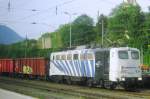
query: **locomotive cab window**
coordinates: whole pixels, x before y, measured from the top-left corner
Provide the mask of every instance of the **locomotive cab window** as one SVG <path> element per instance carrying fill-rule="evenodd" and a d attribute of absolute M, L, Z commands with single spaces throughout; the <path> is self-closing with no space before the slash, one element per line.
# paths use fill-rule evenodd
<path fill-rule="evenodd" d="M 85 60 L 85 55 L 84 54 L 80 54 L 80 60 Z"/>
<path fill-rule="evenodd" d="M 61 60 L 60 55 L 56 55 L 56 60 L 60 60 L 60 58 Z"/>
<path fill-rule="evenodd" d="M 73 57 L 74 60 L 78 60 L 78 54 L 74 54 Z"/>
<path fill-rule="evenodd" d="M 67 60 L 71 60 L 72 58 L 72 54 L 68 54 L 67 56 Z"/>
<path fill-rule="evenodd" d="M 118 54 L 119 54 L 119 58 L 122 59 L 128 59 L 129 58 L 128 53 L 128 51 L 119 51 Z"/>
<path fill-rule="evenodd" d="M 88 53 L 86 57 L 88 60 L 93 60 L 94 58 L 92 53 Z"/>
<path fill-rule="evenodd" d="M 62 60 L 66 60 L 66 55 L 62 55 L 61 58 Z"/>
<path fill-rule="evenodd" d="M 131 51 L 131 55 L 132 59 L 139 59 L 139 53 L 136 51 Z"/>

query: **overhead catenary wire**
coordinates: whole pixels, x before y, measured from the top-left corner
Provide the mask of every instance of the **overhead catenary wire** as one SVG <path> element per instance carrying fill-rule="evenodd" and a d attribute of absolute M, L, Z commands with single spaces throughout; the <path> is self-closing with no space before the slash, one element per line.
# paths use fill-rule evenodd
<path fill-rule="evenodd" d="M 9 20 L 11 21 L 6 20 L 4 21 L 0 21 L 1 22 L 6 23 L 13 24 L 17 24 L 21 23 L 22 25 L 22 23 L 26 24 L 37 25 L 42 25 L 47 26 L 52 28 L 56 28 L 56 26 L 46 23 L 42 22 L 27 22 L 21 21 L 17 21 Z M 1 24 L 3 23 L 0 23 Z"/>
<path fill-rule="evenodd" d="M 12 0 L 8 0 L 8 2 L 7 7 L 4 7 L 0 6 L 1 9 L 5 9 L 10 11 L 11 10 L 16 10 L 29 11 L 41 11 L 38 9 L 33 9 L 35 8 L 31 9 L 20 8 L 14 7 L 12 5 Z M 22 8 L 22 4 L 23 5 L 27 4 L 23 2 L 21 5 Z M 4 1 L 5 1 L 6 0 L 4 0 Z M 30 2 L 31 2 L 31 1 L 30 0 Z M 19 6 L 20 6 L 20 5 L 19 4 Z"/>
<path fill-rule="evenodd" d="M 63 3 L 60 3 L 60 4 L 53 6 L 53 8 L 51 7 L 52 9 L 56 9 L 57 6 L 57 10 L 56 11 L 57 14 L 59 14 L 57 13 L 57 10 L 58 10 L 58 6 L 64 5 L 65 4 L 71 3 L 72 1 L 75 1 L 75 0 L 70 0 L 70 1 L 67 1 Z M 45 12 L 42 12 L 46 10 L 40 10 L 37 12 L 38 14 L 37 15 L 41 14 L 41 13 L 45 13 Z M 25 9 L 30 11 L 30 10 L 33 10 L 34 11 L 33 9 Z M 33 17 L 36 16 L 36 13 L 34 13 L 35 15 L 33 15 Z M 26 19 L 26 18 L 30 18 L 30 17 L 27 17 L 25 18 Z M 106 0 L 106 1 L 110 1 L 110 0 Z M 14 8 L 14 9 L 17 9 L 17 8 Z M 10 8 L 13 9 L 13 8 Z M 32 14 L 31 17 L 32 17 Z M 37 10 L 35 9 L 35 10 Z M 101 1 L 101 0 L 100 0 Z M 36 11 L 35 11 L 36 12 Z"/>
<path fill-rule="evenodd" d="M 35 16 L 40 14 L 43 13 L 44 13 L 51 9 L 55 8 L 56 9 L 56 13 L 57 15 L 57 10 L 59 6 L 63 6 L 64 5 L 72 2 L 76 0 L 70 0 L 65 2 L 64 2 L 51 7 L 51 8 L 46 9 L 44 10 L 30 9 L 22 9 L 12 8 L 11 6 L 11 11 L 3 14 L 2 16 L 4 16 L 4 14 L 8 14 L 14 10 L 23 10 L 37 12 L 34 14 L 32 14 L 30 15 L 32 18 L 32 15 L 34 16 L 35 15 Z M 9 23 L 14 23 L 12 24 L 19 23 L 24 23 L 26 22 L 14 21 L 10 20 L 12 21 L 8 21 L 8 18 L 1 18 L 3 21 L 0 22 Z M 22 20 L 27 18 L 29 17 L 24 18 L 26 17 L 19 19 Z M 6 10 L 9 8 L 5 8 Z M 42 21 L 41 23 L 43 24 Z M 2 6 L 1 8 L 3 8 Z M 5 20 L 6 20 L 6 21 L 5 22 Z"/>
<path fill-rule="evenodd" d="M 31 17 L 36 16 L 43 13 L 47 13 L 47 11 L 54 9 L 56 9 L 56 5 L 58 10 L 59 5 L 60 6 L 61 6 L 74 2 L 76 0 L 69 0 L 71 1 L 67 1 L 53 6 L 49 8 L 42 11 L 40 11 L 36 13 L 30 15 L 19 19 L 19 20 L 23 20 Z"/>
<path fill-rule="evenodd" d="M 0 19 L 3 19 L 3 20 L 8 20 L 8 18 L 6 18 L 6 15 L 7 15 L 13 12 L 14 13 L 13 11 L 15 10 L 21 10 L 21 11 L 32 11 L 32 12 L 35 12 L 36 11 L 36 12 L 40 10 L 37 10 L 37 9 L 24 9 L 24 8 L 19 8 L 19 9 L 18 8 L 15 8 L 13 7 L 11 2 L 12 0 L 7 0 L 6 4 L 7 3 L 7 7 L 3 7 L 1 6 L 0 9 L 5 9 L 5 10 L 3 10 L 4 13 L 2 13 L 0 14 L 1 17 L 0 17 Z M 5 0 L 2 0 L 5 1 Z M 2 1 L 1 2 L 2 2 Z M 8 3 L 7 2 L 8 2 Z M 10 11 L 11 10 L 11 11 Z M 5 11 L 5 12 L 4 11 Z M 15 12 L 16 12 L 16 11 Z"/>
<path fill-rule="evenodd" d="M 12 12 L 12 10 L 16 10 L 27 11 L 41 11 L 43 10 L 35 9 L 30 9 L 20 8 L 16 8 L 10 7 L 9 10 L 10 8 Z M 5 7 L 4 7 L 0 7 L 2 9 L 9 9 Z"/>
<path fill-rule="evenodd" d="M 31 9 L 20 8 L 14 7 L 12 6 L 10 0 L 8 0 L 8 4 L 7 7 L 1 7 L 3 6 L 0 7 L 1 9 L 5 9 L 9 11 L 6 13 L 4 14 L 7 14 L 9 12 L 9 13 L 15 10 L 16 11 L 17 10 L 26 11 L 37 12 L 35 13 L 30 15 L 19 19 L 20 20 L 32 17 L 33 16 L 39 15 L 40 14 L 45 13 L 49 10 L 53 9 L 54 7 L 56 10 L 56 16 L 57 14 L 58 7 L 72 2 L 76 0 L 72 0 L 64 2 L 49 8 L 44 10 L 34 9 L 35 8 Z M 4 1 L 5 1 L 6 0 L 4 0 Z M 23 4 L 23 3 L 22 2 L 22 4 Z M 11 11 L 10 12 L 10 10 L 11 10 Z M 2 16 L 3 16 L 3 15 L 2 14 Z"/>

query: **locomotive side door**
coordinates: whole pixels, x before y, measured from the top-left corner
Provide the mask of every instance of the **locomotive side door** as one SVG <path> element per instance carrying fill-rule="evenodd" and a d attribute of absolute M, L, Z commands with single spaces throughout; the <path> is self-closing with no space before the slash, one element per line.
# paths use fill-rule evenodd
<path fill-rule="evenodd" d="M 95 73 L 95 78 L 97 81 L 102 80 L 108 80 L 109 78 L 109 51 L 98 51 L 100 52 L 96 52 L 95 55 L 96 60 Z"/>
<path fill-rule="evenodd" d="M 95 53 L 95 59 L 96 57 L 95 62 L 96 62 L 95 66 L 96 64 L 95 69 L 95 77 L 96 81 L 100 81 L 98 80 L 103 79 L 104 75 L 104 65 L 105 61 L 104 58 L 105 60 L 104 56 L 104 52 L 103 51 L 99 51 Z"/>

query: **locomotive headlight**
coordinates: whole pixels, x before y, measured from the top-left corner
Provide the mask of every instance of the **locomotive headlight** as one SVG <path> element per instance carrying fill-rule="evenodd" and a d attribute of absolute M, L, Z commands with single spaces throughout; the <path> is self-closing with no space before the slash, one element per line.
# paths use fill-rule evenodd
<path fill-rule="evenodd" d="M 138 80 L 142 80 L 141 76 L 139 79 L 138 77 Z"/>
<path fill-rule="evenodd" d="M 121 78 L 122 81 L 125 81 L 125 78 Z"/>

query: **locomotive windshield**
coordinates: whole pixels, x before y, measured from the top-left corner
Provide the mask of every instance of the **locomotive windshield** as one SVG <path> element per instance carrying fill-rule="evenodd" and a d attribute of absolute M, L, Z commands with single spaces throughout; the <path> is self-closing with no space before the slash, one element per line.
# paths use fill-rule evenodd
<path fill-rule="evenodd" d="M 128 51 L 119 51 L 118 54 L 119 54 L 119 58 L 122 59 L 128 59 L 129 58 L 128 53 Z"/>
<path fill-rule="evenodd" d="M 131 55 L 132 59 L 139 59 L 139 53 L 136 51 L 131 51 Z"/>

